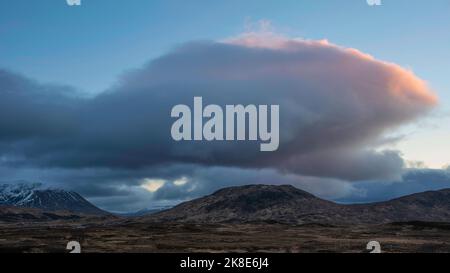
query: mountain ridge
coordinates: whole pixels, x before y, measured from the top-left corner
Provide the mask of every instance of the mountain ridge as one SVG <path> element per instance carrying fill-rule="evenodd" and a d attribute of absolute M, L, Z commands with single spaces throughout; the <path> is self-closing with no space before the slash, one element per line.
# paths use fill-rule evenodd
<path fill-rule="evenodd" d="M 145 221 L 170 222 L 191 222 L 210 223 L 233 222 L 277 222 L 291 224 L 320 223 L 341 224 L 368 224 L 415 221 L 450 222 L 450 189 L 418 193 L 382 202 L 363 204 L 339 204 L 319 198 L 307 192 L 288 185 L 275 186 L 271 185 L 249 185 L 245 186 L 232 187 L 219 190 L 210 195 L 206 196 L 180 204 L 171 209 L 140 218 Z"/>

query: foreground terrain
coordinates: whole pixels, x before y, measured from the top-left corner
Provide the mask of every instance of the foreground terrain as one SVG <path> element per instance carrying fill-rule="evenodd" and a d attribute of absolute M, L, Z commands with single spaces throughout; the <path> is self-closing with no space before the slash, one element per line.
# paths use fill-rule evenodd
<path fill-rule="evenodd" d="M 24 225 L 10 224 L 5 224 L 0 227 L 2 231 L 0 237 L 0 252 L 69 252 L 66 248 L 67 242 L 75 240 L 81 243 L 82 252 L 130 252 L 134 253 L 147 252 L 278 252 L 282 253 L 311 252 L 366 252 L 366 246 L 369 241 L 375 240 L 380 242 L 383 252 L 450 252 L 450 223 L 431 223 L 417 222 L 376 225 L 338 226 L 312 224 L 294 225 L 260 223 L 246 224 L 215 224 L 207 225 L 203 224 L 157 223 L 121 222 L 102 223 L 85 225 L 74 224 L 68 225 L 55 223 L 52 227 L 42 223 L 36 223 Z"/>
<path fill-rule="evenodd" d="M 140 214 L 130 217 L 110 214 L 98 209 L 76 193 L 57 190 L 22 186 L 18 187 L 3 186 L 0 196 L 0 252 L 69 252 L 66 248 L 68 241 L 80 242 L 82 252 L 184 252 L 282 252 L 366 252 L 366 246 L 371 241 L 379 241 L 382 252 L 450 252 L 450 189 L 419 193 L 383 202 L 367 204 L 344 205 L 325 200 L 291 186 L 252 185 L 222 189 L 210 195 L 183 203 L 170 209 L 150 214 Z"/>

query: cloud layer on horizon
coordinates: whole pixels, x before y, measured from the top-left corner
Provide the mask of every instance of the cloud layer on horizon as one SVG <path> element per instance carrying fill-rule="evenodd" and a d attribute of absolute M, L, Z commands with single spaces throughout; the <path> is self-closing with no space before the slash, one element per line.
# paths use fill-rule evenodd
<path fill-rule="evenodd" d="M 143 177 L 157 178 L 177 166 L 177 178 L 185 176 L 197 179 L 197 187 L 210 191 L 209 182 L 232 186 L 234 181 L 219 183 L 223 175 L 247 183 L 256 179 L 239 179 L 237 173 L 271 173 L 273 179 L 306 185 L 320 182 L 297 182 L 323 179 L 329 185 L 346 185 L 346 181 L 378 180 L 400 178 L 405 163 L 397 151 L 379 151 L 378 146 L 385 138 L 385 134 L 424 115 L 436 105 L 437 99 L 426 83 L 409 71 L 395 64 L 380 61 L 355 49 L 344 48 L 325 41 L 311 41 L 251 33 L 220 42 L 205 41 L 188 43 L 123 76 L 117 84 L 95 98 L 84 98 L 73 95 L 73 89 L 54 85 L 45 85 L 0 69 L 0 165 L 8 168 L 53 169 L 69 171 L 89 169 L 101 173 L 108 169 L 112 175 L 120 172 L 128 174 L 116 178 L 118 184 L 138 186 Z M 170 117 L 170 109 L 177 104 L 192 105 L 193 96 L 202 96 L 205 104 L 280 104 L 280 149 L 271 153 L 260 153 L 258 143 L 240 142 L 174 142 L 169 133 L 173 121 Z M 168 189 L 167 185 L 154 195 L 161 200 L 180 190 L 189 197 L 187 186 Z M 208 175 L 218 168 L 221 172 L 215 176 Z M 196 176 L 189 168 L 203 174 Z"/>

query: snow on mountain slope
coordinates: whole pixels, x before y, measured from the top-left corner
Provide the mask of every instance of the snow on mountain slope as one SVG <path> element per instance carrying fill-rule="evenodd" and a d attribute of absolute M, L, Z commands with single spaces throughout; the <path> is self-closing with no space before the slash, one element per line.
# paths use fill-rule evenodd
<path fill-rule="evenodd" d="M 32 208 L 36 208 L 48 211 L 69 211 L 90 214 L 99 214 L 103 215 L 108 213 L 98 208 L 89 202 L 77 193 L 72 191 L 67 191 L 60 189 L 53 189 L 46 187 L 39 183 L 19 183 L 17 184 L 6 184 L 0 185 L 0 206 L 7 206 L 23 207 Z"/>

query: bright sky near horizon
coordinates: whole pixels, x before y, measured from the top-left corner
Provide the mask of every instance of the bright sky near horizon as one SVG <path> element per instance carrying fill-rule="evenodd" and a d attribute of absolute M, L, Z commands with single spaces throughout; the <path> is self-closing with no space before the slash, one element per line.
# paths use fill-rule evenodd
<path fill-rule="evenodd" d="M 424 162 L 428 167 L 439 168 L 450 163 L 450 122 L 450 34 L 450 0 L 383 0 L 383 6 L 371 7 L 363 0 L 323 0 L 309 1 L 287 0 L 281 2 L 274 0 L 244 0 L 210 1 L 206 0 L 180 1 L 169 0 L 159 1 L 83 0 L 80 7 L 69 7 L 64 0 L 39 1 L 19 0 L 0 0 L 0 68 L 6 68 L 42 82 L 52 82 L 70 85 L 90 94 L 100 93 L 115 83 L 124 71 L 139 67 L 184 42 L 195 40 L 219 40 L 237 35 L 250 29 L 261 20 L 270 21 L 275 31 L 290 37 L 301 37 L 307 39 L 326 39 L 335 44 L 356 48 L 379 59 L 393 62 L 410 69 L 421 78 L 427 81 L 440 98 L 440 105 L 430 117 L 391 135 L 405 135 L 394 147 L 402 151 L 407 160 Z"/>

